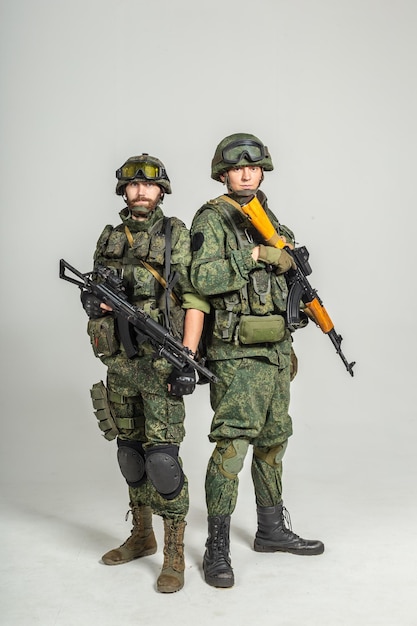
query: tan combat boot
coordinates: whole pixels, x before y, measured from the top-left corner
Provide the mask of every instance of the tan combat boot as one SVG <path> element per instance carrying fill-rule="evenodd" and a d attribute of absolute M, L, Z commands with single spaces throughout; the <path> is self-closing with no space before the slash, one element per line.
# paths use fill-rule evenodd
<path fill-rule="evenodd" d="M 184 545 L 183 541 L 186 522 L 178 522 L 168 519 L 164 519 L 164 561 L 162 569 L 157 581 L 157 590 L 162 593 L 172 593 L 181 589 L 184 584 L 184 571 L 185 567 L 184 554 Z"/>
<path fill-rule="evenodd" d="M 133 520 L 133 526 L 130 537 L 118 548 L 113 549 L 102 556 L 103 563 L 107 565 L 113 565 L 122 564 L 138 558 L 154 554 L 157 549 L 157 545 L 152 526 L 152 511 L 149 506 L 141 505 L 133 505 L 130 503 Z"/>

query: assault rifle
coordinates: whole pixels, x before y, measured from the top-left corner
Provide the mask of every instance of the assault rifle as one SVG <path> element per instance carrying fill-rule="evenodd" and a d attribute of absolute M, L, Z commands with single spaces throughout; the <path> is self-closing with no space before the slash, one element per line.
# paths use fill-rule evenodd
<path fill-rule="evenodd" d="M 291 250 L 278 234 L 258 199 L 255 195 L 250 202 L 243 206 L 237 205 L 251 222 L 255 228 L 263 237 L 267 245 L 279 248 L 284 248 L 292 257 L 297 268 L 289 270 L 286 274 L 289 291 L 286 314 L 288 327 L 293 331 L 305 325 L 300 310 L 300 301 L 304 303 L 306 309 L 307 317 L 311 317 L 324 333 L 328 335 L 341 359 L 350 375 L 354 376 L 353 368 L 355 362 L 348 363 L 341 349 L 342 336 L 337 333 L 332 321 L 315 289 L 311 285 L 307 278 L 312 272 L 309 262 L 309 253 L 305 246 Z"/>
<path fill-rule="evenodd" d="M 201 362 L 194 360 L 192 351 L 183 345 L 181 341 L 171 335 L 168 330 L 154 320 L 142 309 L 129 303 L 120 277 L 115 274 L 111 269 L 98 264 L 93 272 L 99 276 L 100 282 L 96 282 L 91 278 L 92 272 L 82 273 L 69 264 L 62 258 L 60 262 L 59 277 L 78 286 L 83 291 L 85 290 L 94 295 L 102 302 L 110 306 L 117 319 L 120 338 L 129 359 L 133 358 L 138 352 L 137 346 L 147 341 L 155 350 L 157 355 L 164 358 L 176 368 L 182 371 L 188 365 L 198 372 L 202 379 L 207 379 L 211 382 L 218 382 L 217 377 Z M 68 271 L 74 275 L 69 275 Z"/>

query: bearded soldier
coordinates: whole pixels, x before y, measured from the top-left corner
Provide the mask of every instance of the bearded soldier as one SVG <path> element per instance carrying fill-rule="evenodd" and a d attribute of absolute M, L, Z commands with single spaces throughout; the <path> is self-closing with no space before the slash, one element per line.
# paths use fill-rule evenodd
<path fill-rule="evenodd" d="M 189 504 L 187 479 L 183 471 L 178 449 L 184 436 L 184 408 L 183 395 L 192 393 L 195 387 L 195 370 L 178 371 L 162 358 L 157 358 L 151 345 L 145 342 L 137 346 L 137 354 L 129 359 L 120 338 L 121 329 L 110 308 L 85 290 L 82 294 L 82 303 L 89 317 L 88 330 L 94 352 L 107 367 L 107 387 L 100 383 L 94 385 L 91 393 L 99 424 L 108 440 L 117 438 L 117 457 L 120 470 L 128 485 L 130 508 L 133 519 L 133 528 L 129 537 L 122 545 L 104 554 L 101 560 L 107 565 L 117 565 L 155 553 L 157 548 L 152 525 L 152 512 L 161 516 L 164 523 L 164 564 L 157 581 L 158 592 L 169 593 L 182 589 L 184 582 L 184 553 L 183 538 Z M 94 263 L 106 266 L 122 277 L 126 295 L 131 303 L 141 308 L 192 351 L 196 351 L 201 333 L 204 315 L 209 309 L 203 298 L 195 293 L 189 279 L 189 267 L 191 260 L 189 232 L 180 219 L 165 217 L 161 207 L 165 192 L 171 195 L 171 184 L 164 165 L 159 159 L 144 153 L 127 160 L 117 171 L 116 195 L 123 196 L 126 205 L 120 213 L 121 223 L 115 227 L 107 225 L 99 237 L 94 256 Z"/>
<path fill-rule="evenodd" d="M 259 189 L 265 171 L 274 170 L 268 148 L 254 134 L 238 133 L 227 137 L 220 142 L 213 157 L 211 174 L 212 178 L 226 185 L 227 193 L 203 205 L 194 217 L 191 230 L 193 255 L 191 279 L 195 289 L 209 300 L 211 307 L 211 331 L 206 334 L 208 366 L 219 380 L 211 389 L 211 404 L 214 412 L 209 439 L 216 445 L 207 467 L 205 487 L 208 513 L 208 536 L 203 563 L 205 582 L 216 587 L 231 587 L 235 583 L 230 554 L 230 520 L 236 504 L 238 489 L 238 475 L 243 466 L 249 445 L 254 446 L 251 469 L 256 499 L 258 524 L 253 548 L 260 553 L 281 551 L 307 555 L 321 554 L 325 548 L 321 541 L 304 539 L 293 533 L 286 519 L 287 513 L 282 500 L 282 461 L 292 429 L 292 422 L 289 414 L 290 380 L 296 371 L 296 357 L 292 350 L 291 335 L 286 326 L 285 314 L 288 291 L 285 274 L 294 264 L 292 257 L 283 249 L 264 245 L 260 236 L 239 208 L 256 195 L 279 234 L 289 246 L 294 245 L 294 236 L 291 230 L 281 225 L 268 207 L 266 197 Z"/>

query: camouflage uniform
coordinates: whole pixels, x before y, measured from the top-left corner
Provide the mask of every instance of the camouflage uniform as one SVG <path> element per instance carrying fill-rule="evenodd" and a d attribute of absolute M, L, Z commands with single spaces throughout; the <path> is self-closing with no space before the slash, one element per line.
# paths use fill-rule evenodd
<path fill-rule="evenodd" d="M 217 444 L 208 466 L 206 482 L 206 496 L 209 515 L 231 514 L 235 508 L 238 485 L 237 472 L 241 470 L 246 443 L 253 444 L 252 473 L 257 501 L 264 506 L 272 506 L 281 501 L 281 461 L 288 437 L 292 434 L 292 423 L 288 411 L 289 402 L 291 337 L 286 329 L 280 341 L 268 343 L 243 344 L 239 339 L 239 327 L 243 317 L 249 315 L 265 316 L 285 313 L 287 290 L 285 278 L 270 271 L 263 262 L 255 262 L 250 253 L 260 238 L 245 217 L 229 204 L 223 196 L 206 203 L 198 212 L 192 224 L 193 256 L 191 279 L 196 289 L 207 297 L 211 305 L 212 330 L 207 340 L 207 354 L 211 369 L 221 381 L 211 386 L 211 403 L 214 413 L 209 439 Z M 266 199 L 262 197 L 266 209 L 276 228 L 290 240 L 294 237 L 289 229 L 280 226 L 266 205 Z M 239 453 L 235 449 L 236 445 L 240 446 Z"/>
<path fill-rule="evenodd" d="M 189 505 L 188 485 L 179 454 L 179 447 L 185 435 L 184 422 L 185 414 L 183 396 L 168 394 L 168 379 L 173 369 L 165 359 L 155 357 L 153 348 L 146 342 L 139 344 L 135 357 L 129 359 L 119 337 L 118 321 L 112 314 L 103 314 L 97 303 L 87 300 L 82 305 L 89 314 L 88 331 L 94 352 L 107 368 L 107 387 L 100 383 L 93 386 L 92 397 L 99 425 L 108 440 L 117 438 L 117 452 L 120 469 L 128 485 L 133 524 L 131 536 L 119 547 L 107 552 L 102 558 L 106 565 L 120 564 L 156 552 L 156 543 L 152 527 L 152 511 L 163 518 L 165 531 L 164 566 L 157 582 L 157 590 L 169 593 L 180 589 L 184 582 L 183 534 Z M 183 336 L 186 309 L 209 310 L 207 303 L 195 291 L 189 279 L 191 256 L 189 231 L 178 218 L 165 218 L 160 205 L 161 199 L 154 209 L 139 208 L 147 215 L 142 219 L 133 219 L 131 209 L 125 207 L 120 213 L 121 223 L 115 227 L 107 224 L 99 237 L 94 255 L 94 267 L 101 263 L 123 277 L 123 283 L 128 301 L 142 309 L 180 340 Z M 162 162 L 144 153 L 139 157 L 131 157 L 116 174 L 118 178 L 116 193 L 122 196 L 128 182 L 158 184 L 163 192 L 171 193 L 170 183 Z M 169 277 L 165 269 L 168 235 L 170 240 Z"/>
<path fill-rule="evenodd" d="M 191 268 L 191 280 L 197 291 L 208 299 L 211 307 L 210 322 L 204 334 L 209 367 L 219 380 L 210 390 L 211 405 L 214 412 L 209 438 L 216 446 L 208 463 L 205 486 L 208 517 L 208 535 L 203 562 L 205 581 L 210 585 L 224 588 L 234 586 L 234 577 L 229 550 L 230 519 L 236 505 L 238 490 L 238 475 L 243 466 L 249 445 L 253 446 L 251 469 L 257 506 L 258 524 L 254 547 L 259 552 L 285 551 L 300 554 L 320 554 L 324 548 L 322 542 L 305 540 L 291 531 L 285 521 L 285 510 L 282 503 L 282 460 L 292 429 L 292 421 L 288 411 L 295 356 L 292 350 L 290 333 L 286 327 L 285 316 L 288 291 L 284 274 L 294 262 L 287 252 L 268 248 L 239 207 L 247 203 L 255 193 L 276 230 L 290 244 L 294 244 L 294 236 L 291 230 L 281 225 L 268 207 L 266 197 L 258 188 L 265 172 L 274 169 L 268 149 L 256 136 L 245 133 L 228 136 L 218 145 L 212 161 L 212 178 L 227 184 L 228 193 L 204 204 L 195 215 L 191 229 L 193 257 Z"/>
<path fill-rule="evenodd" d="M 185 436 L 184 419 L 185 415 L 183 398 L 170 395 L 167 391 L 167 378 L 172 368 L 164 359 L 153 358 L 153 348 L 145 342 L 139 349 L 139 356 L 127 359 L 123 346 L 116 340 L 109 351 L 97 353 L 98 333 L 109 332 L 105 325 L 114 326 L 113 318 L 105 317 L 101 320 L 90 320 L 89 329 L 93 349 L 107 367 L 107 385 L 110 404 L 118 431 L 118 441 L 142 441 L 144 450 L 156 445 L 169 444 L 179 446 Z M 145 222 L 132 220 L 127 209 L 120 212 L 122 223 L 115 228 L 106 225 L 99 239 L 94 256 L 94 261 L 123 272 L 124 282 L 129 301 L 145 310 L 154 319 L 163 325 L 164 289 L 148 269 L 142 263 L 143 259 L 163 276 L 165 244 L 162 210 L 159 206 Z M 199 307 L 188 277 L 188 267 L 190 263 L 189 234 L 184 224 L 176 218 L 172 218 L 172 269 L 178 273 L 179 279 L 173 290 L 183 307 L 172 305 L 171 310 L 176 322 L 176 335 L 181 336 L 184 308 Z M 148 481 L 138 487 L 130 487 L 131 503 L 150 503 L 155 513 L 167 518 L 184 519 L 188 509 L 188 497 L 187 480 L 178 496 L 170 501 L 164 500 Z M 133 239 L 130 244 L 125 229 L 126 225 Z M 97 332 L 97 325 L 102 329 Z"/>

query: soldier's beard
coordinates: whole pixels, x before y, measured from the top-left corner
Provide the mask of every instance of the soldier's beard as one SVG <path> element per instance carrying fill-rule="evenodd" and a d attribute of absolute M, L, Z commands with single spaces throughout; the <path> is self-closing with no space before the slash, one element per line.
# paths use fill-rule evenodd
<path fill-rule="evenodd" d="M 128 206 L 133 217 L 145 217 L 149 214 L 157 207 L 158 201 L 150 200 L 146 198 L 141 198 L 141 199 L 129 204 Z"/>

